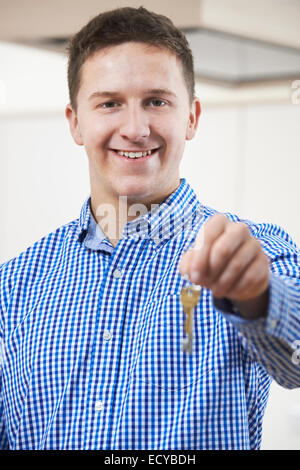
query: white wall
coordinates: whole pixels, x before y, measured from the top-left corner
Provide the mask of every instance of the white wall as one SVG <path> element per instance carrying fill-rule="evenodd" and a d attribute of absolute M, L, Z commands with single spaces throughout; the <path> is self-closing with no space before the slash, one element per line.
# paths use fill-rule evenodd
<path fill-rule="evenodd" d="M 66 120 L 63 114 L 53 114 L 21 115 L 0 117 L 0 147 L 1 151 L 0 168 L 0 195 L 2 203 L 0 210 L 2 225 L 0 236 L 0 262 L 16 255 L 37 240 L 64 224 L 78 217 L 82 203 L 89 193 L 89 184 L 87 158 L 82 147 L 77 146 L 71 138 Z"/>
<path fill-rule="evenodd" d="M 0 64 L 5 63 L 5 72 L 1 67 L 0 78 L 6 89 L 6 102 L 0 103 L 0 217 L 1 221 L 0 242 L 0 262 L 9 259 L 55 228 L 78 217 L 82 203 L 89 193 L 89 184 L 87 158 L 82 147 L 77 147 L 70 136 L 63 109 L 67 102 L 65 61 L 58 55 L 4 44 L 0 45 Z M 254 221 L 272 221 L 285 227 L 300 246 L 300 226 L 298 205 L 300 193 L 298 182 L 300 171 L 300 105 L 295 105 L 289 100 L 259 104 L 259 100 L 241 100 L 241 104 L 217 104 L 218 91 L 212 87 L 199 87 L 199 95 L 203 102 L 203 114 L 200 121 L 197 137 L 187 144 L 181 167 L 181 175 L 186 177 L 196 191 L 201 201 L 220 210 L 231 211 Z M 272 449 L 300 449 L 300 390 L 288 391 L 274 384 L 271 389 L 271 394 L 264 423 L 263 448 Z"/>
<path fill-rule="evenodd" d="M 193 141 L 188 143 L 181 167 L 183 174 L 189 178 L 201 201 L 218 209 L 236 212 L 241 216 L 259 222 L 272 222 L 283 226 L 300 246 L 300 220 L 299 213 L 300 191 L 299 185 L 300 165 L 300 104 L 296 105 L 290 102 L 266 103 L 251 105 L 214 106 L 204 105 L 197 135 Z M 204 174 L 206 178 L 200 178 Z"/>
<path fill-rule="evenodd" d="M 251 220 L 259 222 L 272 222 L 283 226 L 300 247 L 300 220 L 299 213 L 300 191 L 299 183 L 300 167 L 300 104 L 274 104 L 249 105 L 230 107 L 204 107 L 197 137 L 187 147 L 181 168 L 182 174 L 188 178 L 202 202 L 223 211 L 231 211 Z M 300 449 L 300 389 L 287 390 L 273 382 L 263 424 L 262 449 Z M 201 180 L 201 174 L 206 176 Z"/>

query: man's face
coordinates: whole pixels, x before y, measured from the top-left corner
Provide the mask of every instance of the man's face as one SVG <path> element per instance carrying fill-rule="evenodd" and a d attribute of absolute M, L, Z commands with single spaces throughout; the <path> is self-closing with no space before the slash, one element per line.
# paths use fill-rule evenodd
<path fill-rule="evenodd" d="M 119 195 L 127 196 L 128 201 L 148 204 L 160 202 L 179 186 L 179 166 L 186 141 L 194 137 L 200 113 L 200 102 L 195 99 L 191 107 L 180 63 L 176 56 L 168 51 L 137 42 L 128 42 L 98 51 L 85 62 L 82 69 L 82 80 L 77 99 L 77 115 L 68 104 L 66 113 L 74 140 L 79 145 L 84 145 L 89 161 L 92 201 L 117 203 Z M 140 155 L 146 153 L 142 158 L 128 158 L 124 152 Z"/>

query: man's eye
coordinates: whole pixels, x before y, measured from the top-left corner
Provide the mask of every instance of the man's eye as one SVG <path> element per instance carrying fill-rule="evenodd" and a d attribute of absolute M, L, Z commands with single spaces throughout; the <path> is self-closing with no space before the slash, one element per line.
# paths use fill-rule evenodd
<path fill-rule="evenodd" d="M 149 105 L 152 106 L 157 107 L 161 107 L 165 105 L 166 103 L 166 102 L 160 99 L 153 99 L 149 101 Z"/>
<path fill-rule="evenodd" d="M 109 102 L 102 103 L 100 106 L 100 107 L 105 108 L 112 108 L 117 106 L 119 104 L 113 101 L 109 101 Z"/>

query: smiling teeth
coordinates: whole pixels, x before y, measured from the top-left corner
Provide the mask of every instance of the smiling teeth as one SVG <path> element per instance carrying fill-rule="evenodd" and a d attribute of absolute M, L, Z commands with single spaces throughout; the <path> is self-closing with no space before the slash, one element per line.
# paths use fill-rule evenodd
<path fill-rule="evenodd" d="M 124 156 L 131 158 L 138 158 L 149 155 L 153 152 L 150 149 L 149 151 L 141 152 L 135 152 L 117 151 L 117 152 L 119 155 Z"/>

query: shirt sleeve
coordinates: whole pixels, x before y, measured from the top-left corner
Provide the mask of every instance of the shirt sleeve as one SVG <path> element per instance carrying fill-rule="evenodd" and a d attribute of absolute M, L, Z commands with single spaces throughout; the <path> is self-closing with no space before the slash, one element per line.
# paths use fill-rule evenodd
<path fill-rule="evenodd" d="M 10 449 L 9 448 L 9 444 L 6 431 L 5 424 L 4 410 L 2 394 L 2 340 L 0 337 L 0 450 Z"/>
<path fill-rule="evenodd" d="M 282 386 L 289 389 L 300 387 L 300 251 L 287 233 L 279 226 L 268 224 L 250 226 L 251 233 L 260 241 L 264 251 L 270 259 L 270 292 L 267 316 L 263 318 L 248 320 L 241 317 L 238 311 L 228 299 L 214 299 L 214 305 L 235 327 L 238 331 L 242 344 L 252 359 L 264 367 L 271 377 Z"/>
<path fill-rule="evenodd" d="M 6 430 L 5 421 L 5 414 L 3 398 L 3 387 L 2 383 L 3 369 L 3 340 L 4 334 L 3 319 L 3 315 L 4 307 L 3 309 L 5 295 L 4 294 L 5 289 L 4 288 L 4 282 L 2 276 L 4 269 L 5 263 L 0 266 L 0 450 L 9 449 L 9 442 Z"/>

